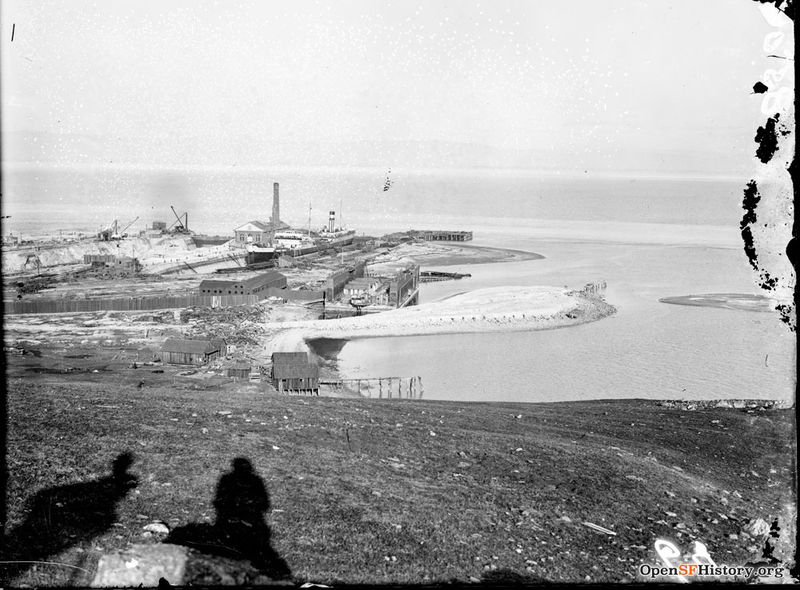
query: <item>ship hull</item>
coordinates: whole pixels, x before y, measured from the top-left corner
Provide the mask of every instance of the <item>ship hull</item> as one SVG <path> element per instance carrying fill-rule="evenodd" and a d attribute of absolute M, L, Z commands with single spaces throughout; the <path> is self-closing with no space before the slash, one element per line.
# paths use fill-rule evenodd
<path fill-rule="evenodd" d="M 347 246 L 352 244 L 356 235 L 356 231 L 348 231 L 336 236 L 328 237 L 321 233 L 323 243 L 322 248 L 335 248 Z"/>
<path fill-rule="evenodd" d="M 251 266 L 265 263 L 273 261 L 279 256 L 280 252 L 274 248 L 266 248 L 255 247 L 251 248 L 248 248 L 245 258 L 245 262 L 247 266 Z"/>
<path fill-rule="evenodd" d="M 192 235 L 191 238 L 194 243 L 197 247 L 206 247 L 224 244 L 232 239 L 230 237 L 222 236 L 214 236 L 196 235 Z"/>

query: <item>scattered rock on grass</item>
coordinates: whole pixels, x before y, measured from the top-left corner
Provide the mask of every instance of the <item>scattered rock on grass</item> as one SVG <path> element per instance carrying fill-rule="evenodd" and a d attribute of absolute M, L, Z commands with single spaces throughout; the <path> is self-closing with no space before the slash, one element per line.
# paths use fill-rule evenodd
<path fill-rule="evenodd" d="M 168 525 L 161 521 L 156 521 L 143 527 L 145 531 L 158 534 L 169 534 L 170 530 Z"/>

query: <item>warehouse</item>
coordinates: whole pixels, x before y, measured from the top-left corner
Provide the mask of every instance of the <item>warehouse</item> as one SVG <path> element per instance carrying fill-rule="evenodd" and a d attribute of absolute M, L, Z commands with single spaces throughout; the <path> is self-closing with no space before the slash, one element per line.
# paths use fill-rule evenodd
<path fill-rule="evenodd" d="M 199 288 L 201 295 L 256 295 L 264 292 L 270 288 L 275 288 L 282 289 L 287 287 L 287 280 L 285 276 L 279 272 L 275 271 L 269 271 L 244 280 L 231 280 L 209 279 L 201 281 Z"/>
<path fill-rule="evenodd" d="M 201 365 L 219 358 L 221 354 L 225 355 L 224 346 L 224 342 L 220 340 L 185 340 L 173 338 L 169 338 L 165 342 L 161 349 L 163 362 L 171 364 L 180 364 Z"/>

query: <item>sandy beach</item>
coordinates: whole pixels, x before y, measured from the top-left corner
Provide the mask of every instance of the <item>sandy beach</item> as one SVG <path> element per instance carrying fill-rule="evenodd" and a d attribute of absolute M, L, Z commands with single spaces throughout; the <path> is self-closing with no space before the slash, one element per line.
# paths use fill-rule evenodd
<path fill-rule="evenodd" d="M 319 320 L 284 322 L 269 327 L 279 330 L 266 346 L 273 351 L 304 350 L 306 340 L 322 338 L 356 338 L 458 333 L 479 333 L 530 330 L 543 330 L 570 326 L 605 318 L 616 310 L 599 296 L 588 291 L 577 291 L 554 287 L 531 286 L 527 287 L 502 287 L 482 289 L 453 296 L 445 300 L 381 313 L 341 319 L 335 321 Z"/>

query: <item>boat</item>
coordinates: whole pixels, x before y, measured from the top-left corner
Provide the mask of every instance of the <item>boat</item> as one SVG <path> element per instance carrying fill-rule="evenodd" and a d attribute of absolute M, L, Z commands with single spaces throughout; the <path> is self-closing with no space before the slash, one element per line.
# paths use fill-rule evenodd
<path fill-rule="evenodd" d="M 320 246 L 326 248 L 334 248 L 346 246 L 352 244 L 355 238 L 356 234 L 355 230 L 347 230 L 340 228 L 330 231 L 327 227 L 318 232 Z"/>
<path fill-rule="evenodd" d="M 274 242 L 275 248 L 280 255 L 297 256 L 301 256 L 319 251 L 319 245 L 308 235 L 295 230 L 276 232 L 274 235 Z"/>
<path fill-rule="evenodd" d="M 228 236 L 210 235 L 196 234 L 192 234 L 191 238 L 196 247 L 205 247 L 221 245 L 230 241 L 232 237 Z"/>

